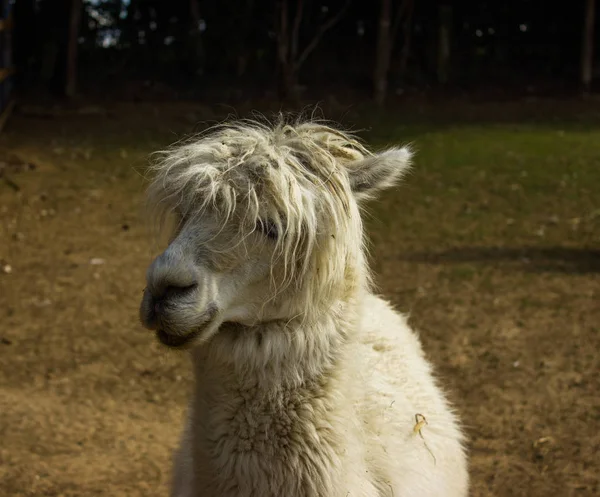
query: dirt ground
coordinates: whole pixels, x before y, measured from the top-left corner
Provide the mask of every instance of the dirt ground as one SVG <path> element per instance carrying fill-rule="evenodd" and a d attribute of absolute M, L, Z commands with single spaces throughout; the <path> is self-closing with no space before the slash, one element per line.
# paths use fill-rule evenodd
<path fill-rule="evenodd" d="M 525 130 L 511 123 L 437 129 L 403 123 L 366 133 L 373 143 L 413 139 L 419 152 L 416 169 L 401 188 L 386 195 L 371 211 L 372 258 L 380 288 L 421 332 L 423 343 L 468 430 L 473 496 L 591 496 L 600 494 L 600 125 L 555 125 Z M 146 266 L 159 249 L 142 220 L 143 167 L 148 153 L 173 141 L 206 115 L 204 109 L 183 105 L 138 105 L 75 113 L 15 115 L 0 137 L 0 161 L 5 165 L 0 182 L 0 496 L 166 496 L 171 454 L 179 432 L 191 379 L 187 356 L 163 349 L 137 320 Z M 34 164 L 35 170 L 11 165 L 15 158 Z"/>

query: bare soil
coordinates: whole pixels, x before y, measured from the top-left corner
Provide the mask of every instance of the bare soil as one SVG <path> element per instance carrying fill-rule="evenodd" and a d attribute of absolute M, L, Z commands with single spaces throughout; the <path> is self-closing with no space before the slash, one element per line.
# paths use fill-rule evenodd
<path fill-rule="evenodd" d="M 420 331 L 427 352 L 465 424 L 469 437 L 472 496 L 591 496 L 600 494 L 600 236 L 600 129 L 547 128 L 528 137 L 507 125 L 422 132 L 399 126 L 366 136 L 375 143 L 414 138 L 423 159 L 404 185 L 373 206 L 368 224 L 373 240 L 371 255 L 380 288 Z M 187 356 L 163 349 L 137 320 L 146 267 L 158 249 L 142 217 L 143 170 L 147 154 L 175 140 L 205 117 L 205 109 L 182 105 L 136 105 L 120 105 L 108 112 L 14 116 L 0 138 L 0 160 L 14 156 L 35 165 L 35 169 L 5 167 L 0 187 L 0 496 L 167 496 L 171 454 L 178 437 L 191 380 Z"/>

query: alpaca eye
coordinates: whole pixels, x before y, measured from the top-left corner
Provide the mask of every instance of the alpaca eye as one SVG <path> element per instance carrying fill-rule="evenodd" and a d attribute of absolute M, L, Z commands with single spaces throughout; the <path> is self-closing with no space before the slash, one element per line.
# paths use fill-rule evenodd
<path fill-rule="evenodd" d="M 261 220 L 257 222 L 256 229 L 268 238 L 272 240 L 277 240 L 278 236 L 278 231 L 277 227 L 273 222 L 268 220 L 264 221 Z"/>

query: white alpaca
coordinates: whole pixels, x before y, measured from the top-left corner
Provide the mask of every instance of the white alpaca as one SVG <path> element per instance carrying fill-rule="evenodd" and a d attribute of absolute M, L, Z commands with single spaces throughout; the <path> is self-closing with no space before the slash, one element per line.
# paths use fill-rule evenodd
<path fill-rule="evenodd" d="M 363 232 L 359 204 L 395 182 L 408 168 L 411 155 L 407 148 L 395 148 L 373 155 L 351 136 L 324 125 L 311 122 L 267 126 L 251 122 L 241 122 L 220 127 L 203 136 L 166 152 L 154 168 L 156 174 L 149 191 L 150 204 L 177 215 L 180 222 L 167 249 L 149 266 L 140 319 L 165 345 L 191 349 L 195 373 L 195 388 L 180 446 L 175 459 L 172 497 L 466 497 L 468 484 L 463 438 L 452 410 L 435 381 L 416 334 L 390 305 L 372 293 L 363 244 Z"/>

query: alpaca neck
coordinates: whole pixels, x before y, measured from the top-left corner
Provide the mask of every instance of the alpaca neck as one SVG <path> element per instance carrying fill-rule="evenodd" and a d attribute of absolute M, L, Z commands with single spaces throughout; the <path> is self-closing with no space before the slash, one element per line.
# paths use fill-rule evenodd
<path fill-rule="evenodd" d="M 210 375 L 216 382 L 218 376 L 223 377 L 218 381 L 229 379 L 239 386 L 239 382 L 252 383 L 267 390 L 281 387 L 288 389 L 319 378 L 335 368 L 343 357 L 344 346 L 352 336 L 358 316 L 355 302 L 339 302 L 314 320 L 307 320 L 300 317 L 289 320 L 279 320 L 261 323 L 254 326 L 247 326 L 231 323 L 224 324 L 211 342 L 195 350 L 194 356 L 197 381 L 204 382 Z"/>

